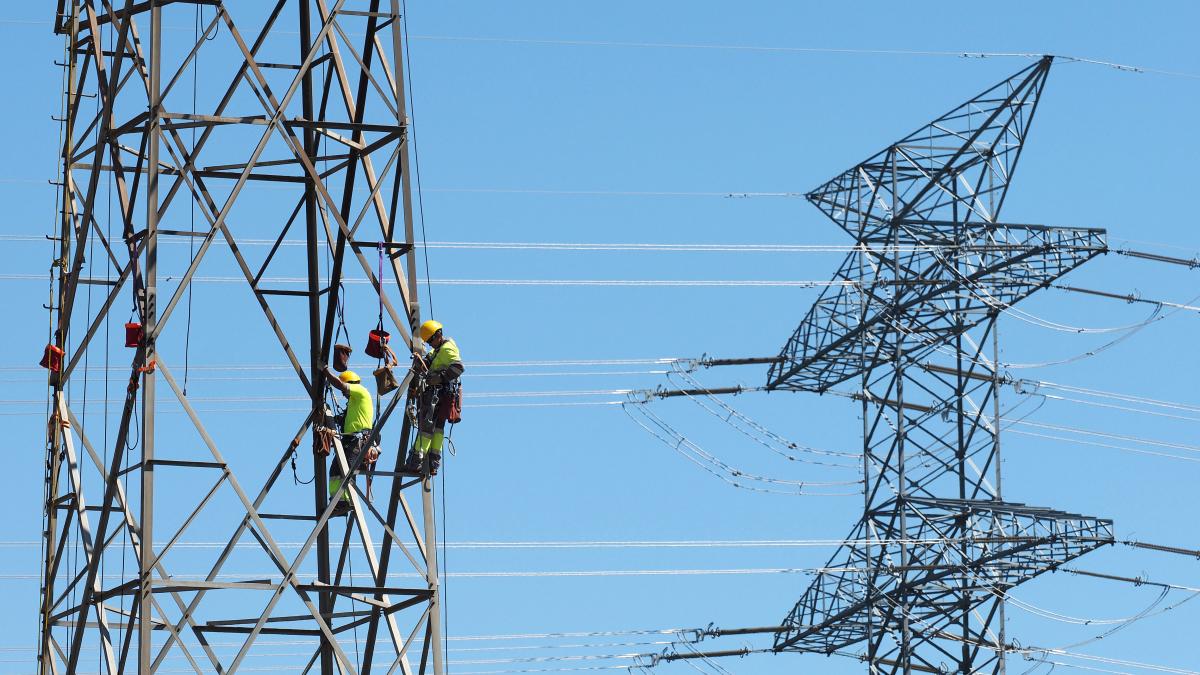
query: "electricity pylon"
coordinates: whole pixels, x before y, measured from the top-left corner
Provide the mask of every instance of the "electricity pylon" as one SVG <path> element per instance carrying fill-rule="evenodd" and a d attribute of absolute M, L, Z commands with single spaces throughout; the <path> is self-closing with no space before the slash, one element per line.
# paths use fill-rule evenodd
<path fill-rule="evenodd" d="M 1003 501 L 1001 488 L 999 387 L 1001 383 L 996 332 L 997 314 L 1106 249 L 1104 230 L 1006 223 L 998 219 L 1053 59 L 1047 56 L 812 191 L 806 198 L 854 238 L 857 246 L 837 271 L 834 284 L 816 302 L 769 371 L 768 388 L 822 393 L 852 382 L 862 407 L 865 501 L 863 514 L 849 538 L 802 596 L 775 635 L 774 650 L 833 653 L 861 643 L 871 673 L 1004 673 L 1004 595 L 1013 587 L 1113 540 L 1112 521 Z"/>
<path fill-rule="evenodd" d="M 156 672 L 169 658 L 198 672 L 234 672 L 259 650 L 262 635 L 300 636 L 310 641 L 272 662 L 305 671 L 443 673 L 433 485 L 429 478 L 401 470 L 410 428 L 401 390 L 383 401 L 375 429 L 394 431 L 394 471 L 372 471 L 387 502 L 376 507 L 355 487 L 351 517 L 332 521 L 326 482 L 327 462 L 337 461 L 353 476 L 367 471 L 350 465 L 337 441 L 328 457 L 315 428 L 334 426 L 326 413 L 324 363 L 329 360 L 344 279 L 364 276 L 379 296 L 381 329 L 390 330 L 403 353 L 419 320 L 403 59 L 405 47 L 399 0 L 277 0 L 249 3 L 214 0 L 59 0 L 54 31 L 65 40 L 61 207 L 52 339 L 46 350 L 51 410 L 47 438 L 45 536 L 39 661 L 40 673 L 73 673 L 86 660 L 108 672 Z M 272 450 L 224 447 L 216 439 L 244 419 L 196 408 L 179 382 L 183 306 L 192 285 L 220 248 L 239 272 L 278 345 L 265 347 L 286 359 L 308 404 Z M 78 384 L 90 353 L 92 365 L 125 355 L 122 413 L 107 448 L 101 445 Z M 106 351 L 105 328 L 121 297 L 129 297 L 136 315 L 126 328 L 129 350 Z M 310 448 L 314 478 L 311 497 L 278 481 L 299 448 Z M 159 270 L 163 242 L 191 243 L 184 269 Z M 186 534 L 200 529 L 229 535 L 211 554 L 187 547 Z M 164 432 L 163 403 L 187 417 L 188 435 Z M 263 353 L 231 329 L 221 352 Z M 238 240 L 265 232 L 275 243 L 254 256 Z M 247 560 L 266 578 L 232 579 L 225 571 Z M 81 301 L 81 289 L 100 286 L 104 300 L 96 307 Z M 235 640 L 231 657 L 210 640 L 215 635 Z M 304 289 L 284 288 L 284 273 L 302 277 Z M 396 556 L 411 580 L 397 584 Z M 296 548 L 281 545 L 284 535 L 304 542 Z M 345 570 L 358 561 L 357 578 Z M 118 233 L 106 237 L 111 218 Z"/>

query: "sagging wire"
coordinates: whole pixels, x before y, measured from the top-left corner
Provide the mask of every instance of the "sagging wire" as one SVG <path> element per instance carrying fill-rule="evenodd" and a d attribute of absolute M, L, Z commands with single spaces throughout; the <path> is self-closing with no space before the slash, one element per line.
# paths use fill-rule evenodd
<path fill-rule="evenodd" d="M 756 492 L 797 496 L 858 496 L 862 492 L 830 493 L 814 493 L 805 491 L 805 487 L 825 487 L 861 485 L 862 481 L 847 481 L 821 482 L 790 480 L 761 476 L 746 472 L 725 462 L 705 450 L 672 427 L 642 404 L 628 402 L 621 405 L 622 411 L 642 429 L 706 472 L 735 487 Z M 781 489 L 748 485 L 741 479 L 772 485 L 790 485 L 792 489 Z M 632 406 L 646 421 L 639 420 L 631 411 Z"/>
<path fill-rule="evenodd" d="M 1160 305 L 1148 320 L 1131 328 L 1124 334 L 1098 347 L 1064 359 L 1041 362 L 1018 363 L 1004 362 L 998 364 L 1004 368 L 1016 370 L 1020 369 L 1033 369 L 1074 363 L 1095 356 L 1112 348 L 1137 334 L 1152 324 L 1162 321 L 1173 316 L 1184 309 L 1182 306 L 1174 307 L 1164 312 Z M 1190 306 L 1200 300 L 1200 295 L 1196 295 L 1182 304 Z"/>
<path fill-rule="evenodd" d="M 1200 461 L 1183 456 L 1167 453 L 1153 452 L 1153 450 L 1142 450 L 1120 446 L 1114 446 L 1114 444 L 1083 441 L 1076 438 L 1067 438 L 1042 434 L 1036 432 L 1017 430 L 1012 430 L 1013 434 L 1049 438 L 1049 440 L 1064 441 L 1122 450 L 1130 453 L 1160 456 L 1164 458 L 1188 461 Z M 1135 329 L 1104 346 L 1080 356 L 1058 362 L 1050 362 L 1043 364 L 1023 364 L 1001 363 L 1004 368 L 1026 368 L 1030 366 L 1049 365 L 1053 363 L 1066 363 L 1088 357 L 1115 345 L 1145 326 Z M 1175 447 L 1176 444 L 1148 440 L 1144 438 L 1126 437 L 1087 430 L 1076 430 L 1064 428 L 1060 431 L 1072 431 L 1087 435 L 1115 438 L 1115 440 L 1132 441 L 1156 446 Z M 1035 383 L 1039 381 L 1017 380 L 1011 376 L 1003 376 L 1003 382 L 1012 383 L 1018 392 L 1022 394 L 1022 383 Z M 964 356 L 968 361 L 989 369 L 997 369 L 996 364 L 992 364 L 988 359 L 979 360 L 970 356 Z M 1180 309 L 1175 309 L 1153 320 L 1158 321 L 1171 315 Z M 1035 423 L 1025 422 L 1023 418 L 1007 425 L 1019 424 L 1038 425 Z M 935 350 L 945 353 L 949 353 L 946 347 L 934 345 Z M 896 324 L 895 328 L 908 335 L 914 336 L 903 328 Z M 1132 408 L 1128 408 L 1129 411 L 1150 413 L 1150 411 L 1137 411 Z M 1199 449 L 1191 447 L 1181 447 L 1181 449 Z M 852 396 L 852 394 L 841 394 Z M 1154 399 L 1147 399 L 1148 402 Z M 1200 299 L 1200 294 L 1196 298 Z M 930 342 L 926 340 L 926 345 Z"/>
<path fill-rule="evenodd" d="M 824 456 L 858 459 L 860 454 L 846 452 L 825 450 L 799 444 L 773 432 L 734 408 L 718 397 L 706 391 L 705 398 L 723 410 L 724 415 L 708 406 L 696 396 L 690 393 L 683 394 L 690 400 L 706 411 L 724 421 L 751 439 L 790 461 L 794 461 L 857 470 L 861 469 L 860 465 L 850 465 L 819 461 L 798 457 L 762 439 L 764 437 L 784 448 Z M 682 378 L 695 390 L 704 390 L 701 384 L 679 363 L 673 363 L 671 372 L 667 374 L 667 380 L 671 381 L 672 374 Z M 756 436 L 732 421 L 734 417 L 762 436 Z"/>
<path fill-rule="evenodd" d="M 1131 616 L 1113 619 L 1091 618 L 1076 617 L 1052 611 L 1014 597 L 1006 594 L 1003 598 L 1012 605 L 1036 616 L 1057 622 L 1085 626 L 1125 625 L 1139 620 L 1147 616 L 1164 601 L 1172 589 L 1163 587 L 1160 593 L 1148 606 Z"/>
<path fill-rule="evenodd" d="M 1162 303 L 1158 303 L 1145 320 L 1127 325 L 1096 328 L 1073 326 L 1048 320 L 1017 308 L 1014 303 L 1008 303 L 995 298 L 987 288 L 962 273 L 935 249 L 932 254 L 962 284 L 987 305 L 995 310 L 1032 325 L 1057 331 L 1078 334 L 1105 334 L 1139 329 L 1152 322 L 1162 309 Z M 1053 287 L 1076 290 L 1069 287 L 1063 287 L 1052 284 Z"/>
<path fill-rule="evenodd" d="M 1152 612 L 1162 601 L 1173 585 L 1156 583 L 1164 588 L 1164 592 L 1146 609 L 1128 618 L 1116 621 L 1119 625 L 1089 639 L 1059 648 L 1022 647 L 1018 645 L 1007 645 L 992 644 L 975 641 L 965 641 L 991 650 L 1025 654 L 1028 659 L 1030 653 L 1055 654 L 1078 658 L 1103 661 L 1106 657 L 1098 657 L 1065 651 L 1075 647 L 1097 641 L 1147 617 L 1163 613 L 1181 605 L 1200 594 L 1200 589 L 1188 589 L 1196 592 L 1192 596 L 1158 612 Z M 1003 600 L 1013 600 L 1005 591 L 994 586 L 965 566 L 960 569 L 973 578 L 992 595 Z M 913 615 L 885 594 L 881 598 L 889 603 L 895 610 L 910 620 L 931 630 L 937 630 L 922 618 Z M 1192 671 L 1182 671 L 1170 668 L 1128 661 L 1120 665 L 1131 665 L 1164 672 L 1197 674 Z M 1084 574 L 1123 581 L 1130 580 L 1112 576 L 1084 573 Z M 1136 585 L 1154 583 L 1135 579 Z M 1066 568 L 1058 568 L 1068 572 L 1074 571 Z"/>
<path fill-rule="evenodd" d="M 1014 303 L 1008 303 L 995 298 L 989 290 L 981 284 L 971 279 L 960 271 L 935 249 L 930 253 L 966 288 L 987 305 L 997 311 L 1033 325 L 1059 331 L 1079 334 L 1125 332 L 1123 336 L 1086 354 L 1091 356 L 1116 345 L 1152 323 L 1164 318 L 1159 316 L 1163 308 L 1162 304 L 1157 304 L 1146 319 L 1137 323 L 1119 327 L 1091 328 L 1077 327 L 1050 321 L 1016 308 Z M 1011 368 L 1025 367 L 1027 364 L 1003 364 Z M 945 354 L 944 344 L 937 348 Z M 1191 305 L 1194 300 L 1186 304 Z"/>
<path fill-rule="evenodd" d="M 1171 316 L 1184 309 L 1196 309 L 1191 306 L 1200 300 L 1200 294 L 1183 304 L 1171 303 L 1154 303 L 1155 307 L 1148 318 L 1142 322 L 1130 326 L 1099 329 L 1088 329 L 1050 322 L 1023 311 L 1014 308 L 1013 304 L 1001 302 L 992 296 L 987 290 L 963 275 L 942 256 L 938 254 L 938 249 L 931 249 L 932 255 L 954 274 L 964 286 L 974 291 L 975 295 L 998 312 L 1003 312 L 1018 319 L 1046 327 L 1073 333 L 1090 332 L 1116 332 L 1125 331 L 1123 335 L 1097 348 L 1063 360 L 1034 363 L 1002 363 L 997 365 L 1013 369 L 1025 369 L 1068 364 L 1096 355 L 1124 341 L 1151 324 Z M 893 328 L 910 336 L 921 340 L 936 350 L 944 354 L 950 353 L 944 345 L 937 344 L 929 339 L 914 335 L 900 326 L 893 323 Z M 974 357 L 966 356 L 970 361 L 994 369 L 996 365 L 980 361 Z M 1173 308 L 1164 314 L 1162 312 L 1164 304 L 1170 304 Z"/>
<path fill-rule="evenodd" d="M 1122 326 L 1113 326 L 1097 328 L 1074 326 L 1051 321 L 1017 308 L 1013 305 L 1008 305 L 1003 308 L 997 308 L 1003 313 L 1017 319 L 1035 326 L 1057 331 L 1075 334 L 1104 334 L 1128 331 L 1140 328 L 1153 321 L 1162 309 L 1162 304 L 1155 306 L 1145 320 Z"/>
<path fill-rule="evenodd" d="M 1045 404 L 1043 399 L 1034 409 L 1024 413 L 1016 420 L 1005 420 L 1006 416 L 1010 416 L 1031 400 L 1035 400 L 1037 395 L 1027 395 L 1016 403 L 1004 409 L 1001 413 L 1001 429 L 1004 430 L 1036 413 Z M 939 457 L 933 450 L 921 447 L 917 455 L 916 464 L 924 469 L 944 465 L 947 461 Z M 973 460 L 974 456 L 987 447 L 989 442 L 987 438 L 982 437 L 966 452 L 966 457 L 972 468 L 980 478 L 986 480 Z M 963 400 L 971 403 L 973 410 L 965 416 L 981 420 L 986 431 L 993 433 L 991 416 L 981 411 L 969 396 L 965 396 Z M 869 392 L 858 393 L 829 390 L 824 393 L 856 400 L 878 400 Z M 956 431 L 948 428 L 943 435 L 934 437 L 942 441 L 941 448 L 948 453 L 954 445 L 944 439 Z M 881 417 L 894 434 L 899 431 L 895 422 L 886 414 Z M 930 409 L 927 415 L 941 414 L 944 420 L 949 408 Z M 898 489 L 887 480 L 886 474 L 881 474 L 885 484 L 893 494 L 899 495 Z"/>
<path fill-rule="evenodd" d="M 1200 458 L 1187 457 L 1164 452 L 1134 448 L 1075 438 L 1059 436 L 1012 428 L 1018 425 L 1110 439 L 1197 452 L 1200 452 L 1200 446 L 1195 446 L 1104 432 L 1051 425 L 1026 420 L 1041 407 L 1039 406 L 1015 420 L 1002 420 L 1002 429 L 1009 433 L 1086 445 L 1109 448 L 1132 453 L 1200 463 Z M 1024 389 L 1024 384 L 1038 382 L 1029 380 L 1016 380 L 1006 377 L 1001 381 L 1012 384 L 1016 387 L 1018 394 L 1045 395 Z M 857 394 L 837 391 L 833 390 L 825 393 L 857 399 Z M 1021 404 L 1006 409 L 1005 414 L 1009 414 Z"/>
<path fill-rule="evenodd" d="M 1126 628 L 1136 622 L 1153 616 L 1157 616 L 1173 610 L 1184 604 L 1193 600 L 1200 595 L 1200 590 L 1179 601 L 1153 612 L 1148 611 L 1100 634 L 1084 640 L 1064 646 L 1063 649 L 1070 649 L 1100 641 Z M 1158 605 L 1171 589 L 1164 588 L 1159 600 L 1154 604 Z"/>

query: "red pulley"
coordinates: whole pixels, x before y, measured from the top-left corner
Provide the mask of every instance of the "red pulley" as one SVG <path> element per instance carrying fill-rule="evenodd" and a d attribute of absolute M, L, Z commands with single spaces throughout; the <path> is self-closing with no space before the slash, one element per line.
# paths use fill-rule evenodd
<path fill-rule="evenodd" d="M 142 324 L 131 322 L 125 324 L 125 346 L 128 348 L 136 348 L 141 344 L 144 334 Z"/>
<path fill-rule="evenodd" d="M 390 334 L 381 328 L 377 328 L 370 331 L 367 345 L 365 349 L 366 354 L 374 358 L 379 359 L 384 358 Z"/>
<path fill-rule="evenodd" d="M 44 351 L 44 354 L 39 364 L 41 367 L 46 368 L 52 372 L 57 373 L 61 371 L 62 359 L 64 354 L 63 350 L 52 344 L 47 344 Z"/>

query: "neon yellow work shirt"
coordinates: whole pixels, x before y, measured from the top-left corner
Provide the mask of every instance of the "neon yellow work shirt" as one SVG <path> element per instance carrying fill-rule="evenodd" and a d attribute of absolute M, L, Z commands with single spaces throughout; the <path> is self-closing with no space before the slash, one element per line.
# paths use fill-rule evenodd
<path fill-rule="evenodd" d="M 347 393 L 348 402 L 343 430 L 346 434 L 355 433 L 373 427 L 373 404 L 370 392 L 359 383 L 347 383 Z"/>
<path fill-rule="evenodd" d="M 451 339 L 446 339 L 444 343 L 437 349 L 435 356 L 430 366 L 430 371 L 436 371 L 441 370 L 453 364 L 462 362 L 459 350 L 455 342 Z"/>

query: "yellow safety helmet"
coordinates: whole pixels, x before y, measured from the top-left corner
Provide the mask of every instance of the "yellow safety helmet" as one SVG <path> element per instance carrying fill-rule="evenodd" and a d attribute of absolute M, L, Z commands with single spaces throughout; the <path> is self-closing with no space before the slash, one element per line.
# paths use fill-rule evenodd
<path fill-rule="evenodd" d="M 432 336 L 443 329 L 442 324 L 434 320 L 428 320 L 420 325 L 418 333 L 420 338 L 427 343 Z"/>
<path fill-rule="evenodd" d="M 346 370 L 340 374 L 339 378 L 341 382 L 346 383 L 357 383 L 361 382 L 360 377 L 354 372 L 350 370 Z"/>

